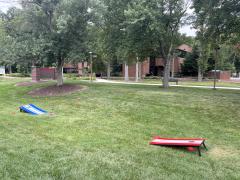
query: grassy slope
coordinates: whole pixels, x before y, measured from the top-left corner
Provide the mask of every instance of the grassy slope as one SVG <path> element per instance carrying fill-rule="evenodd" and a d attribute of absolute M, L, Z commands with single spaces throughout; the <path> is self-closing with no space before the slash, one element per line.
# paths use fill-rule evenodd
<path fill-rule="evenodd" d="M 205 81 L 201 82 L 193 81 L 181 81 L 180 80 L 179 85 L 194 86 L 213 86 L 213 81 Z M 240 89 L 240 82 L 217 82 L 217 86 L 220 87 L 239 87 Z M 156 84 L 158 84 L 163 83 L 159 80 L 151 79 L 146 79 L 142 81 L 145 83 Z M 171 82 L 169 83 L 174 85 L 177 83 Z"/>
<path fill-rule="evenodd" d="M 176 88 L 172 88 L 167 91 L 157 87 L 153 87 L 122 85 L 89 85 L 89 90 L 64 97 L 40 98 L 31 98 L 25 94 L 30 90 L 37 87 L 14 87 L 15 80 L 0 80 L 0 179 L 103 179 L 194 179 L 232 179 L 240 179 L 240 147 L 239 143 L 240 113 L 240 91 L 222 91 Z M 147 145 L 153 135 L 158 135 L 174 137 L 204 137 L 208 138 L 207 144 L 209 148 L 208 153 L 204 153 L 202 158 L 183 150 L 158 147 Z M 56 115 L 37 117 L 19 113 L 17 107 L 27 103 L 35 103 Z"/>

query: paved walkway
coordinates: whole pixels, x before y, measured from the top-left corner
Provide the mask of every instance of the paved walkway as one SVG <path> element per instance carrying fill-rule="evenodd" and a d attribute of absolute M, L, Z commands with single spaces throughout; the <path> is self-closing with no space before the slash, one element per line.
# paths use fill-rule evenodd
<path fill-rule="evenodd" d="M 100 79 L 96 79 L 95 83 L 103 83 L 118 84 L 122 84 L 135 85 L 139 85 L 154 86 L 160 86 L 163 84 L 154 84 L 144 83 L 130 82 L 116 81 L 110 80 Z M 196 86 L 180 85 L 169 85 L 172 87 L 179 87 L 194 88 L 210 89 L 213 89 L 213 86 Z M 231 90 L 240 90 L 240 88 L 236 87 L 216 87 L 216 89 Z"/>

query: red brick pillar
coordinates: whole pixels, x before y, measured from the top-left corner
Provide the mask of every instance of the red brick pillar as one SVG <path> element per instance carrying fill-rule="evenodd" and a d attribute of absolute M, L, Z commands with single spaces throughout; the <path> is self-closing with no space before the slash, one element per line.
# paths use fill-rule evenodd
<path fill-rule="evenodd" d="M 32 81 L 36 82 L 40 81 L 40 70 L 34 66 L 32 68 Z"/>

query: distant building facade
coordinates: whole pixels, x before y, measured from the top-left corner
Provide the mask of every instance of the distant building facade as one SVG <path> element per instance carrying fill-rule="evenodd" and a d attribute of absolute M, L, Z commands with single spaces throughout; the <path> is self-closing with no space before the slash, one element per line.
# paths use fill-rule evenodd
<path fill-rule="evenodd" d="M 152 57 L 154 56 L 146 58 L 142 63 L 139 63 L 139 69 L 141 77 L 152 76 L 163 76 L 165 65 L 165 61 L 163 58 L 159 57 Z M 171 64 L 170 73 L 176 75 L 176 74 L 180 74 L 182 71 L 181 67 L 184 62 L 185 58 L 181 58 L 180 56 L 175 56 L 171 62 Z M 186 53 L 191 53 L 192 51 L 192 47 L 185 44 L 182 44 L 182 45 L 176 48 L 176 51 L 184 57 Z M 128 71 L 129 77 L 135 77 L 136 75 L 136 64 L 131 64 L 130 66 L 129 64 Z M 123 76 L 125 73 L 125 68 L 123 64 Z"/>
<path fill-rule="evenodd" d="M 56 80 L 57 75 L 56 68 L 51 67 L 47 67 L 43 68 L 32 67 L 31 78 L 32 76 L 32 81 L 37 82 L 41 80 L 41 79 L 45 79 L 43 80 L 47 79 L 47 80 L 49 79 Z"/>
<path fill-rule="evenodd" d="M 231 79 L 231 72 L 229 71 L 224 71 L 216 70 L 216 79 L 226 81 Z M 208 73 L 208 78 L 214 79 L 215 75 L 215 71 L 213 70 L 209 72 Z"/>
<path fill-rule="evenodd" d="M 69 64 L 64 64 L 63 71 L 65 73 L 78 73 L 79 76 L 83 76 L 87 74 L 90 67 L 89 63 L 85 61 L 83 62 L 82 62 L 75 64 L 67 63 Z"/>

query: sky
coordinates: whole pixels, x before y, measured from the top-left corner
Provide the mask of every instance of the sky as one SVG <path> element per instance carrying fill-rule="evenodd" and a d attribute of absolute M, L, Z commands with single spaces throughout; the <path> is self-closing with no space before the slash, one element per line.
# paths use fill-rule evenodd
<path fill-rule="evenodd" d="M 188 36 L 196 36 L 196 29 L 193 28 L 189 25 L 185 26 L 184 26 L 180 28 L 180 33 L 185 34 Z M 194 12 L 194 10 L 190 8 L 190 5 L 188 9 L 187 8 L 187 13 L 188 15 L 192 15 Z"/>
<path fill-rule="evenodd" d="M 180 28 L 180 33 L 185 34 L 188 36 L 196 36 L 196 29 L 195 29 L 188 25 L 189 26 L 184 26 Z"/>
<path fill-rule="evenodd" d="M 0 10 L 4 12 L 6 12 L 9 8 L 14 6 L 19 7 L 20 7 L 19 2 L 18 4 L 18 0 L 0 0 Z"/>
<path fill-rule="evenodd" d="M 18 0 L 0 0 L 0 10 L 3 10 L 1 11 L 6 12 L 9 8 L 14 6 L 19 7 L 20 7 L 19 2 L 18 4 Z M 181 27 L 180 31 L 182 34 L 186 34 L 188 36 L 195 36 L 196 34 L 196 30 L 192 28 L 190 27 L 192 26 L 185 26 Z M 191 11 L 189 8 L 188 13 L 192 13 L 192 9 Z"/>

